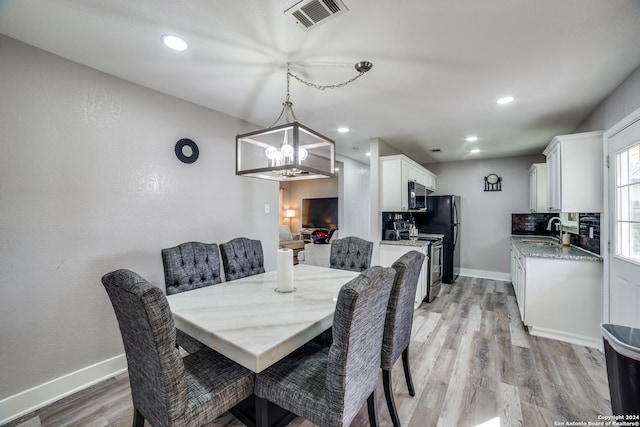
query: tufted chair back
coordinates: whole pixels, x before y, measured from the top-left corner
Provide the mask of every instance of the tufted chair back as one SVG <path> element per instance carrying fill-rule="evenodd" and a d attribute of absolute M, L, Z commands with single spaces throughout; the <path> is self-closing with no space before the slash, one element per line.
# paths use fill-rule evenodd
<path fill-rule="evenodd" d="M 219 416 L 253 394 L 254 386 L 254 373 L 208 348 L 183 357 L 176 345 L 176 329 L 166 296 L 160 288 L 154 286 L 132 271 L 121 269 L 104 275 L 102 281 L 113 306 L 121 333 L 126 355 L 131 393 L 134 409 L 133 427 L 145 426 L 145 419 L 155 427 L 180 427 L 210 425 Z"/>
<path fill-rule="evenodd" d="M 264 265 L 264 259 L 262 245 L 260 240 L 253 240 L 243 237 L 239 237 L 220 245 L 222 260 L 226 281 L 230 281 L 265 272 Z"/>
<path fill-rule="evenodd" d="M 187 410 L 188 394 L 183 361 L 179 351 L 175 346 L 175 326 L 166 298 L 163 292 L 132 271 L 122 269 L 107 274 L 102 278 L 102 282 L 111 300 L 118 322 L 121 333 L 128 365 L 128 371 L 134 407 L 146 415 L 147 419 L 154 425 L 168 425 L 170 419 L 179 417 Z"/>
<path fill-rule="evenodd" d="M 336 240 L 332 240 L 330 256 L 330 268 L 362 272 L 370 267 L 373 247 L 373 242 L 368 241 L 354 236 L 350 236 L 345 238 Z"/>
<path fill-rule="evenodd" d="M 170 295 L 190 290 L 221 283 L 221 269 L 218 245 L 213 243 L 187 242 L 171 248 L 161 249 L 165 277 L 166 293 Z"/>

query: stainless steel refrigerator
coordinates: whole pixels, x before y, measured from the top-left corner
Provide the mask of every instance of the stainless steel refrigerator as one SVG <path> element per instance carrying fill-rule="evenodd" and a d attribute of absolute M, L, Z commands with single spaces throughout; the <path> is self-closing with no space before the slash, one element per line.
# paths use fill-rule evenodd
<path fill-rule="evenodd" d="M 427 209 L 425 214 L 419 216 L 416 223 L 420 233 L 425 233 L 444 234 L 443 247 L 443 254 L 442 279 L 443 283 L 454 283 L 459 274 L 460 268 L 460 196 L 450 195 L 444 195 L 440 196 L 427 196 Z"/>

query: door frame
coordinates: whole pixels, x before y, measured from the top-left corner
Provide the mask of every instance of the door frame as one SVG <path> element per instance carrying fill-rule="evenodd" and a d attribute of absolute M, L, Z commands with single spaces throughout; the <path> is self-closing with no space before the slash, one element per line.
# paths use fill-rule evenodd
<path fill-rule="evenodd" d="M 612 177 L 611 174 L 614 169 L 612 163 L 614 159 L 608 159 L 609 151 L 610 139 L 628 127 L 640 121 L 640 107 L 614 125 L 604 133 L 603 148 L 603 187 L 603 203 L 605 203 L 603 210 L 603 218 L 601 218 L 601 253 L 603 257 L 603 273 L 602 320 L 604 324 L 610 322 L 610 288 L 611 236 L 615 231 L 612 224 L 614 213 L 610 209 L 612 205 L 611 197 L 616 196 L 609 191 Z"/>

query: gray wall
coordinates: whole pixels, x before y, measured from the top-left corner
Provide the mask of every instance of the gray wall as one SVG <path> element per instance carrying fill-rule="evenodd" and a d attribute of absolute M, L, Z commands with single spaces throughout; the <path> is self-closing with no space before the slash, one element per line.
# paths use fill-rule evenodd
<path fill-rule="evenodd" d="M 187 241 L 222 242 L 243 235 L 263 241 L 268 271 L 274 269 L 278 238 L 278 183 L 234 176 L 235 135 L 256 128 L 236 119 L 124 81 L 0 36 L 0 273 L 0 400 L 123 353 L 120 335 L 110 303 L 99 279 L 104 273 L 119 268 L 130 268 L 164 289 L 160 249 Z M 174 143 L 185 136 L 194 139 L 200 146 L 200 159 L 192 165 L 182 164 L 174 155 Z M 265 214 L 264 204 L 271 206 L 271 214 Z"/>
<path fill-rule="evenodd" d="M 607 130 L 640 107 L 640 67 L 632 73 L 602 102 L 589 115 L 574 131 L 574 133 L 599 130 Z"/>
<path fill-rule="evenodd" d="M 461 196 L 461 228 L 460 232 L 461 268 L 463 275 L 501 278 L 509 272 L 509 259 L 511 224 L 511 213 L 529 213 L 529 178 L 528 171 L 531 164 L 546 161 L 543 155 L 518 157 L 426 164 L 425 167 L 437 174 L 437 190 L 433 195 L 453 194 Z M 502 191 L 484 192 L 484 177 L 493 172 L 502 178 Z"/>

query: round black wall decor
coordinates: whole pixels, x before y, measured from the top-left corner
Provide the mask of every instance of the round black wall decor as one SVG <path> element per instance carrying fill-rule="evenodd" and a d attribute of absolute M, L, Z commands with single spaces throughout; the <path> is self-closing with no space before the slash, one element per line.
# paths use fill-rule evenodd
<path fill-rule="evenodd" d="M 184 138 L 178 141 L 175 146 L 175 153 L 178 159 L 184 163 L 188 164 L 193 163 L 197 160 L 199 155 L 199 151 L 198 147 L 194 141 L 190 139 Z"/>

